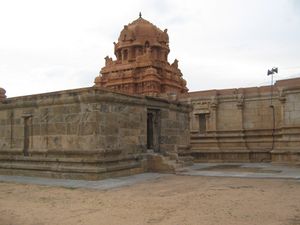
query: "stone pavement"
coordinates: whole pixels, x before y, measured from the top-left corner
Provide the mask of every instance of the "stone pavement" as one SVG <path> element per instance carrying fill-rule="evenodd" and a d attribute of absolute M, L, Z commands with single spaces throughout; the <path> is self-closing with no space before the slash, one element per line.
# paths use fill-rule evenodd
<path fill-rule="evenodd" d="M 262 178 L 285 179 L 300 179 L 300 165 L 286 165 L 266 163 L 197 163 L 192 166 L 184 168 L 176 173 L 181 175 L 200 176 L 226 177 L 254 178 Z"/>
<path fill-rule="evenodd" d="M 38 177 L 20 176 L 14 176 L 0 175 L 0 182 L 11 182 L 25 184 L 33 184 L 50 186 L 54 186 L 70 188 L 83 188 L 103 190 L 133 185 L 133 184 L 150 180 L 154 180 L 167 175 L 166 174 L 152 173 L 143 173 L 139 174 L 130 176 L 100 180 L 96 181 L 78 180 L 64 179 L 42 178 Z"/>
<path fill-rule="evenodd" d="M 197 163 L 192 166 L 183 168 L 176 173 L 176 175 L 195 176 L 225 177 L 254 178 L 292 179 L 296 179 L 300 181 L 300 165 L 279 165 L 267 163 Z M 171 176 L 170 174 L 148 173 L 139 174 L 125 177 L 114 178 L 96 181 L 61 179 L 42 178 L 38 177 L 12 176 L 0 175 L 0 182 L 10 182 L 26 184 L 32 184 L 63 187 L 70 188 L 83 188 L 103 190 L 133 185 L 137 183 L 155 180 L 167 176 Z"/>

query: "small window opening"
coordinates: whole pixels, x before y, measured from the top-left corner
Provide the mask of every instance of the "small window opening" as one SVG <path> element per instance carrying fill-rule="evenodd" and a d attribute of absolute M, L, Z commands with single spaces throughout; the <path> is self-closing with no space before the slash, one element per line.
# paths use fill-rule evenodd
<path fill-rule="evenodd" d="M 149 41 L 146 41 L 145 44 L 145 48 L 149 48 L 150 46 Z"/>
<path fill-rule="evenodd" d="M 123 55 L 123 59 L 126 60 L 128 59 L 128 50 L 126 50 L 128 49 L 124 50 Z"/>
<path fill-rule="evenodd" d="M 201 134 L 206 133 L 206 114 L 202 113 L 200 114 L 199 115 L 199 131 Z"/>

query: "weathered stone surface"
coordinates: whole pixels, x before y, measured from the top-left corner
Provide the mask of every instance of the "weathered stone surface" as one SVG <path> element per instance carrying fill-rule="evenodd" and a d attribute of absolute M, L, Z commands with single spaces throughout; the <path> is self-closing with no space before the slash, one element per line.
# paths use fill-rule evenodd
<path fill-rule="evenodd" d="M 181 101 L 193 104 L 193 110 L 190 115 L 191 144 L 193 155 L 198 161 L 270 161 L 299 162 L 300 144 L 300 77 L 295 79 L 283 80 L 277 81 L 274 87 L 274 92 L 272 98 L 272 107 L 270 107 L 271 103 L 271 91 L 270 87 L 260 87 L 232 89 L 192 92 L 182 97 Z M 199 115 L 205 114 L 205 132 L 201 132 L 199 127 L 200 123 Z"/>
<path fill-rule="evenodd" d="M 0 159 L 3 154 L 23 156 L 25 149 L 28 155 L 28 164 L 24 166 L 24 162 L 17 161 L 13 158 L 2 160 L 2 165 L 12 165 L 8 168 L 0 167 L 1 171 L 18 169 L 18 174 L 22 168 L 26 174 L 36 174 L 32 171 L 40 171 L 43 176 L 47 171 L 57 177 L 60 170 L 53 170 L 56 160 L 58 160 L 55 167 L 60 168 L 59 160 L 77 157 L 83 160 L 95 157 L 100 160 L 107 160 L 108 155 L 111 161 L 108 165 L 101 165 L 101 171 L 97 164 L 89 165 L 94 171 L 98 171 L 99 175 L 95 173 L 92 177 L 87 174 L 86 178 L 105 177 L 99 173 L 108 173 L 109 168 L 118 168 L 118 170 L 127 170 L 128 173 L 144 170 L 141 160 L 147 149 L 147 112 L 149 108 L 153 109 L 166 115 L 158 123 L 162 124 L 167 122 L 172 128 L 163 128 L 157 133 L 161 152 L 176 151 L 177 144 L 182 143 L 188 145 L 189 139 L 182 140 L 182 135 L 188 127 L 189 122 L 176 121 L 178 116 L 187 119 L 191 107 L 176 102 L 172 103 L 162 99 L 124 95 L 97 88 L 85 88 L 87 89 L 72 90 L 6 99 L 7 104 L 0 104 Z M 66 173 L 70 177 L 80 177 L 76 175 L 80 170 L 80 164 L 74 162 L 72 170 L 62 169 L 62 173 Z M 39 163 L 33 163 L 33 157 L 40 156 Z M 88 173 L 89 168 L 83 168 L 82 173 Z M 48 161 L 53 159 L 50 166 L 46 166 Z M 104 155 L 97 155 L 93 152 L 102 152 Z M 135 157 L 134 162 L 127 157 Z M 124 171 L 116 174 L 126 174 Z"/>
<path fill-rule="evenodd" d="M 190 163 L 193 157 L 196 161 L 257 162 L 267 161 L 282 162 L 300 162 L 300 78 L 279 81 L 275 84 L 271 102 L 270 87 L 259 87 L 204 91 L 187 93 L 186 82 L 183 78 L 176 59 L 171 65 L 168 61 L 169 45 L 167 30 L 163 31 L 141 17 L 122 29 L 115 47 L 116 60 L 106 56 L 105 66 L 101 69 L 100 74 L 95 80 L 95 87 L 12 98 L 6 98 L 4 89 L 0 88 L 0 172 L 10 174 L 20 174 L 75 178 L 98 179 L 131 174 L 149 170 L 162 171 L 173 171 L 179 164 Z M 150 96 L 159 96 L 159 99 Z"/>

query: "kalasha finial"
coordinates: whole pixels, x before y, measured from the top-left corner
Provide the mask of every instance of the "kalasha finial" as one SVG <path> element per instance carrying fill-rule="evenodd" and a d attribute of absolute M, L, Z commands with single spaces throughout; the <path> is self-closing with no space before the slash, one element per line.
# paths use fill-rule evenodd
<path fill-rule="evenodd" d="M 143 13 L 139 12 L 139 18 L 142 18 L 142 14 Z"/>

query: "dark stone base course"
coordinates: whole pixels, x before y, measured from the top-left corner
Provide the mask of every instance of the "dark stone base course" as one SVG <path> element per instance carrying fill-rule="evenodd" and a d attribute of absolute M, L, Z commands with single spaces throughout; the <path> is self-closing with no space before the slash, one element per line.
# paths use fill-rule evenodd
<path fill-rule="evenodd" d="M 61 178 L 84 179 L 97 180 L 117 176 L 129 175 L 143 172 L 148 170 L 146 157 L 148 141 L 153 144 L 150 149 L 164 153 L 175 152 L 178 145 L 189 145 L 189 114 L 191 106 L 177 101 L 145 96 L 137 96 L 119 93 L 106 89 L 92 87 L 88 88 L 70 90 L 27 96 L 6 99 L 5 104 L 0 104 L 0 173 L 36 176 L 44 176 Z M 161 160 L 160 168 L 168 164 L 168 160 Z M 160 125 L 165 123 L 172 124 L 172 128 Z M 149 119 L 150 114 L 156 116 L 154 120 Z M 169 165 L 176 164 L 176 160 Z M 160 118 L 160 113 L 164 115 Z"/>
<path fill-rule="evenodd" d="M 262 162 L 283 163 L 296 164 L 300 162 L 300 150 L 293 150 L 295 151 L 287 150 L 268 150 L 264 151 L 260 150 L 257 151 L 253 150 L 249 151 L 249 150 L 232 151 L 208 150 L 207 151 L 201 150 L 194 150 L 191 154 L 194 158 L 194 162 L 233 162 Z"/>
<path fill-rule="evenodd" d="M 271 162 L 271 155 L 270 151 L 253 151 L 241 150 L 239 151 L 194 151 L 190 154 L 194 157 L 194 162 Z"/>
<path fill-rule="evenodd" d="M 4 175 L 25 176 L 44 177 L 48 178 L 65 179 L 86 180 L 98 180 L 111 178 L 115 177 L 119 177 L 132 175 L 142 173 L 144 172 L 143 168 L 139 167 L 135 167 L 137 168 L 133 168 L 124 170 L 114 171 L 110 171 L 99 173 L 74 172 L 67 172 L 45 171 L 32 170 L 18 169 L 4 169 L 0 168 L 0 174 Z"/>
<path fill-rule="evenodd" d="M 272 162 L 289 163 L 295 163 L 299 164 L 300 160 L 300 148 L 299 150 L 293 151 L 288 151 L 276 150 L 272 151 Z"/>
<path fill-rule="evenodd" d="M 113 158 L 121 156 L 122 150 L 119 149 L 115 150 L 104 150 L 100 149 L 98 150 L 64 150 L 66 151 L 60 150 L 30 150 L 28 153 L 28 157 L 24 157 L 22 151 L 20 150 L 1 150 L 0 153 L 0 158 L 5 156 L 8 157 L 23 157 L 24 160 L 28 159 L 32 159 L 33 160 L 34 159 L 29 157 L 47 157 L 48 157 L 48 160 L 53 160 L 53 159 L 57 160 L 70 158 L 78 158 L 81 160 L 86 160 L 90 158 L 92 159 L 99 158 L 108 159 L 112 157 Z"/>
<path fill-rule="evenodd" d="M 73 179 L 96 180 L 104 179 L 113 177 L 124 176 L 145 172 L 143 161 L 141 157 L 136 155 L 124 156 L 113 155 L 106 153 L 106 157 L 100 157 L 99 154 L 91 154 L 91 152 L 85 152 L 85 156 L 78 154 L 68 154 L 66 152 L 58 157 L 34 156 L 28 156 L 4 154 L 0 154 L 0 174 L 11 175 L 16 175 L 35 176 L 55 178 Z"/>

